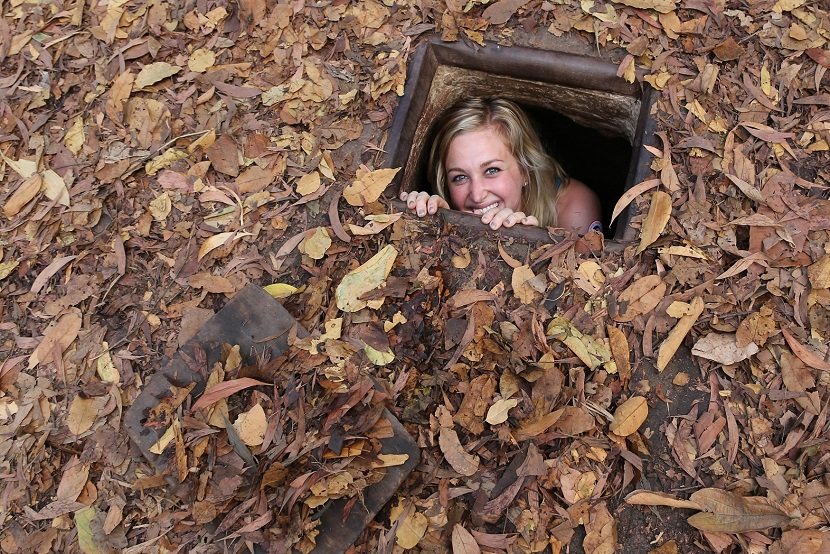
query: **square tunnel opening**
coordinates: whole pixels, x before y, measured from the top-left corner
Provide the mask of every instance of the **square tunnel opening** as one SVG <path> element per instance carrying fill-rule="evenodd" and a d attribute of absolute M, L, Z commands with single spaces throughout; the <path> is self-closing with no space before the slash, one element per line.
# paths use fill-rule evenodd
<path fill-rule="evenodd" d="M 629 224 L 632 213 L 628 209 L 609 227 L 610 216 L 616 202 L 628 188 L 644 179 L 649 170 L 650 153 L 642 147 L 653 142 L 654 122 L 649 113 L 654 94 L 650 87 L 628 82 L 617 76 L 617 65 L 596 58 L 560 52 L 493 45 L 474 49 L 459 43 L 446 43 L 434 38 L 419 47 L 411 64 L 405 94 L 397 110 L 389 134 L 387 165 L 402 168 L 401 177 L 393 186 L 395 193 L 405 190 L 432 190 L 427 176 L 429 151 L 435 132 L 435 123 L 446 110 L 461 99 L 475 96 L 502 97 L 512 100 L 523 108 L 535 126 L 549 154 L 561 163 L 569 175 L 585 183 L 598 194 L 603 207 L 603 224 L 608 238 L 631 240 L 636 234 Z M 457 220 L 463 223 L 476 221 L 478 217 L 458 212 Z M 524 227 L 528 236 L 538 240 L 539 234 Z"/>

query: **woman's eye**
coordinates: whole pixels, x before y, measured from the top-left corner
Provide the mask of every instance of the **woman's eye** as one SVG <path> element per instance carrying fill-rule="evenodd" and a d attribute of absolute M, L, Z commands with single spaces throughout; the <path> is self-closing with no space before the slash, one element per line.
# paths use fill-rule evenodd
<path fill-rule="evenodd" d="M 459 183 L 463 182 L 466 178 L 466 175 L 460 174 L 456 175 L 455 175 L 450 178 L 451 183 Z"/>
<path fill-rule="evenodd" d="M 501 171 L 500 168 L 494 167 L 490 167 L 485 170 L 485 175 L 491 176 L 496 174 Z"/>

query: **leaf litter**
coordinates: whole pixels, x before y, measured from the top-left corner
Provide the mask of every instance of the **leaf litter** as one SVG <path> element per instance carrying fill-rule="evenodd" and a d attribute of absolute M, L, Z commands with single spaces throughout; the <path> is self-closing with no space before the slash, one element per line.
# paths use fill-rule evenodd
<path fill-rule="evenodd" d="M 163 0 L 152 5 L 12 2 L 0 26 L 2 219 L 0 246 L 0 474 L 4 475 L 0 544 L 2 552 L 210 551 L 221 538 L 235 552 L 249 542 L 310 552 L 318 532 L 313 514 L 332 498 L 353 498 L 399 459 L 383 458 L 377 442 L 390 432 L 376 418 L 382 405 L 396 413 L 421 446 L 422 462 L 385 513 L 358 539 L 354 552 L 421 550 L 563 552 L 576 540 L 584 551 L 820 552 L 827 549 L 830 256 L 828 184 L 828 13 L 823 3 L 705 4 L 654 0 L 611 2 L 275 3 L 246 0 L 232 10 L 210 1 L 181 8 Z M 636 241 L 592 254 L 587 238 L 524 246 L 462 239 L 390 208 L 384 192 L 398 169 L 381 167 L 385 131 L 399 101 L 412 53 L 430 30 L 452 40 L 548 47 L 564 36 L 588 53 L 622 48 L 621 76 L 646 80 L 659 91 L 655 112 L 661 140 L 649 178 L 628 191 L 613 210 L 634 205 Z M 266 286 L 310 332 L 279 359 L 243 367 L 228 348 L 221 367 L 202 367 L 214 396 L 202 411 L 187 388 L 172 390 L 146 422 L 160 429 L 171 465 L 161 475 L 131 448 L 122 430 L 122 414 L 188 331 L 249 283 Z M 631 521 L 635 503 L 681 511 L 694 528 Z M 672 363 L 690 347 L 695 365 L 677 374 Z"/>

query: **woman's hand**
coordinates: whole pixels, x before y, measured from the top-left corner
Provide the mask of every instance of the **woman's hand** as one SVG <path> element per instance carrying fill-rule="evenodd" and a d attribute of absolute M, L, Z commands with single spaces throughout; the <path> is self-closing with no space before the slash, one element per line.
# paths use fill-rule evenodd
<path fill-rule="evenodd" d="M 443 198 L 437 195 L 430 195 L 426 192 L 413 191 L 411 192 L 401 192 L 400 199 L 407 203 L 407 208 L 416 213 L 420 218 L 428 214 L 432 215 L 436 213 L 439 208 L 449 209 L 449 205 Z"/>
<path fill-rule="evenodd" d="M 481 222 L 489 226 L 494 230 L 498 229 L 503 226 L 509 228 L 517 224 L 521 224 L 531 226 L 539 226 L 538 219 L 534 216 L 529 216 L 522 212 L 516 212 L 507 207 L 503 208 L 490 210 L 481 215 Z"/>

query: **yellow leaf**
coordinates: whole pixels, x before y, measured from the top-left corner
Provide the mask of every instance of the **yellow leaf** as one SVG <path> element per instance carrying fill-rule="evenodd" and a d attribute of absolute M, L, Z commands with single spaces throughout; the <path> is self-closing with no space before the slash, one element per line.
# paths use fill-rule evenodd
<path fill-rule="evenodd" d="M 14 269 L 19 265 L 19 261 L 12 261 L 10 262 L 4 262 L 0 263 L 0 280 L 2 280 L 9 276 Z"/>
<path fill-rule="evenodd" d="M 462 248 L 460 254 L 454 255 L 452 258 L 452 263 L 455 268 L 460 269 L 464 269 L 468 267 L 471 261 L 471 256 L 468 248 Z"/>
<path fill-rule="evenodd" d="M 167 447 L 173 440 L 175 436 L 175 429 L 172 424 L 159 439 L 151 446 L 149 450 L 151 453 L 159 455 L 162 454 Z"/>
<path fill-rule="evenodd" d="M 262 444 L 267 426 L 267 419 L 264 410 L 260 404 L 255 404 L 251 409 L 239 415 L 233 425 L 242 441 L 249 446 L 257 446 Z"/>
<path fill-rule="evenodd" d="M 24 179 L 28 179 L 34 175 L 37 171 L 37 162 L 35 161 L 25 159 L 15 160 L 10 159 L 0 153 L 3 159 L 18 175 Z"/>
<path fill-rule="evenodd" d="M 71 126 L 66 133 L 63 140 L 64 144 L 74 155 L 78 155 L 85 142 L 85 138 L 83 118 L 79 116 L 74 119 L 74 120 Z"/>
<path fill-rule="evenodd" d="M 392 168 L 390 169 L 380 169 L 369 172 L 361 176 L 344 189 L 343 196 L 350 205 L 355 206 L 362 206 L 372 203 L 376 201 L 401 168 Z"/>
<path fill-rule="evenodd" d="M 503 398 L 496 401 L 488 410 L 485 421 L 491 425 L 497 425 L 505 422 L 508 418 L 508 413 L 510 409 L 518 405 L 518 399 L 503 399 Z"/>
<path fill-rule="evenodd" d="M 402 548 L 407 549 L 414 548 L 423 537 L 430 522 L 423 513 L 415 511 L 405 518 L 398 526 L 395 539 L 397 544 Z"/>
<path fill-rule="evenodd" d="M 202 73 L 214 65 L 216 58 L 215 53 L 209 49 L 201 48 L 192 52 L 188 60 L 188 68 L 192 71 L 198 73 Z"/>
<path fill-rule="evenodd" d="M 389 467 L 403 465 L 409 458 L 409 454 L 377 454 L 377 461 L 372 462 L 372 468 Z"/>
<path fill-rule="evenodd" d="M 661 13 L 666 13 L 670 12 L 676 8 L 677 0 L 615 0 L 616 3 L 640 9 L 652 9 Z"/>
<path fill-rule="evenodd" d="M 102 354 L 96 359 L 96 368 L 99 378 L 106 383 L 118 383 L 120 380 L 120 375 L 112 360 L 109 350 L 109 346 L 107 342 L 103 340 L 102 345 Z"/>
<path fill-rule="evenodd" d="M 296 192 L 302 196 L 306 196 L 315 192 L 321 187 L 321 180 L 320 175 L 317 171 L 313 171 L 305 175 L 297 181 Z"/>
<path fill-rule="evenodd" d="M 3 208 L 4 213 L 6 217 L 11 218 L 19 213 L 31 200 L 35 198 L 42 188 L 42 178 L 40 174 L 35 174 L 30 177 L 25 179 L 6 202 Z"/>
<path fill-rule="evenodd" d="M 539 292 L 533 288 L 529 282 L 536 277 L 533 271 L 528 265 L 522 265 L 514 269 L 512 274 L 511 283 L 515 296 L 524 304 L 531 304 L 540 296 Z"/>
<path fill-rule="evenodd" d="M 149 175 L 153 176 L 161 170 L 169 166 L 176 161 L 187 157 L 188 156 L 187 152 L 173 148 L 167 150 L 162 154 L 145 163 L 145 172 Z"/>
<path fill-rule="evenodd" d="M 264 290 L 274 298 L 276 299 L 285 298 L 295 293 L 298 289 L 290 284 L 282 283 L 273 283 L 275 284 L 268 285 L 264 287 Z"/>
<path fill-rule="evenodd" d="M 619 436 L 628 436 L 636 432 L 646 419 L 648 415 L 648 407 L 646 399 L 641 396 L 633 396 L 627 400 L 617 408 L 614 414 L 614 418 L 609 427 L 610 431 Z"/>
<path fill-rule="evenodd" d="M 213 129 L 203 134 L 191 143 L 187 148 L 187 153 L 193 153 L 196 149 L 200 148 L 205 149 L 209 148 L 216 140 L 216 133 Z"/>
<path fill-rule="evenodd" d="M 51 169 L 47 169 L 42 174 L 43 182 L 42 189 L 46 197 L 66 207 L 70 205 L 69 191 L 63 178 Z"/>
<path fill-rule="evenodd" d="M 395 357 L 393 352 L 389 349 L 384 351 L 380 351 L 367 344 L 364 346 L 364 350 L 367 357 L 375 366 L 384 366 L 393 361 Z"/>
<path fill-rule="evenodd" d="M 830 288 L 830 254 L 826 254 L 808 267 L 808 276 L 811 286 L 815 289 L 826 289 Z"/>
<path fill-rule="evenodd" d="M 317 227 L 312 235 L 302 240 L 299 245 L 298 249 L 313 259 L 318 260 L 323 258 L 327 249 L 331 246 L 332 242 L 330 237 L 324 227 Z"/>
<path fill-rule="evenodd" d="M 136 77 L 134 84 L 134 90 L 138 91 L 169 77 L 181 71 L 181 67 L 170 64 L 166 62 L 154 62 L 143 67 Z"/>
<path fill-rule="evenodd" d="M 100 549 L 95 541 L 91 525 L 97 514 L 96 509 L 91 506 L 75 512 L 74 517 L 74 522 L 76 527 L 78 540 L 78 546 L 83 554 L 103 554 L 103 551 Z"/>
<path fill-rule="evenodd" d="M 772 9 L 774 12 L 781 13 L 787 11 L 791 11 L 795 9 L 800 7 L 805 4 L 806 0 L 779 0 L 773 5 Z"/>
<path fill-rule="evenodd" d="M 94 398 L 84 398 L 77 394 L 72 402 L 67 419 L 67 426 L 70 432 L 76 435 L 80 435 L 90 429 L 98 415 L 98 409 L 97 404 Z"/>
<path fill-rule="evenodd" d="M 703 312 L 705 305 L 701 297 L 695 297 L 691 303 L 690 313 L 683 315 L 664 341 L 660 346 L 658 353 L 657 368 L 661 372 L 665 369 L 679 347 L 686 335 L 691 329 L 699 316 Z"/>
<path fill-rule="evenodd" d="M 397 213 L 389 214 L 382 214 L 368 215 L 364 218 L 370 222 L 365 226 L 360 226 L 349 224 L 349 229 L 353 235 L 362 236 L 377 234 L 398 220 L 402 215 L 401 211 Z"/>
<path fill-rule="evenodd" d="M 172 209 L 172 203 L 168 193 L 166 192 L 152 200 L 149 205 L 149 210 L 155 220 L 161 222 L 165 221 Z"/>
<path fill-rule="evenodd" d="M 662 191 L 655 191 L 652 198 L 648 214 L 642 224 L 640 242 L 635 254 L 638 254 L 656 241 L 662 233 L 670 218 L 672 208 L 670 195 Z"/>
<path fill-rule="evenodd" d="M 368 261 L 346 275 L 336 289 L 336 299 L 338 308 L 346 312 L 354 312 L 364 308 L 368 304 L 363 300 L 358 299 L 363 295 L 383 285 L 399 252 L 391 245 L 387 245 Z"/>
<path fill-rule="evenodd" d="M 202 245 L 199 250 L 198 259 L 200 260 L 211 251 L 225 244 L 236 240 L 242 237 L 251 235 L 251 233 L 243 232 L 223 232 L 208 238 Z"/>

